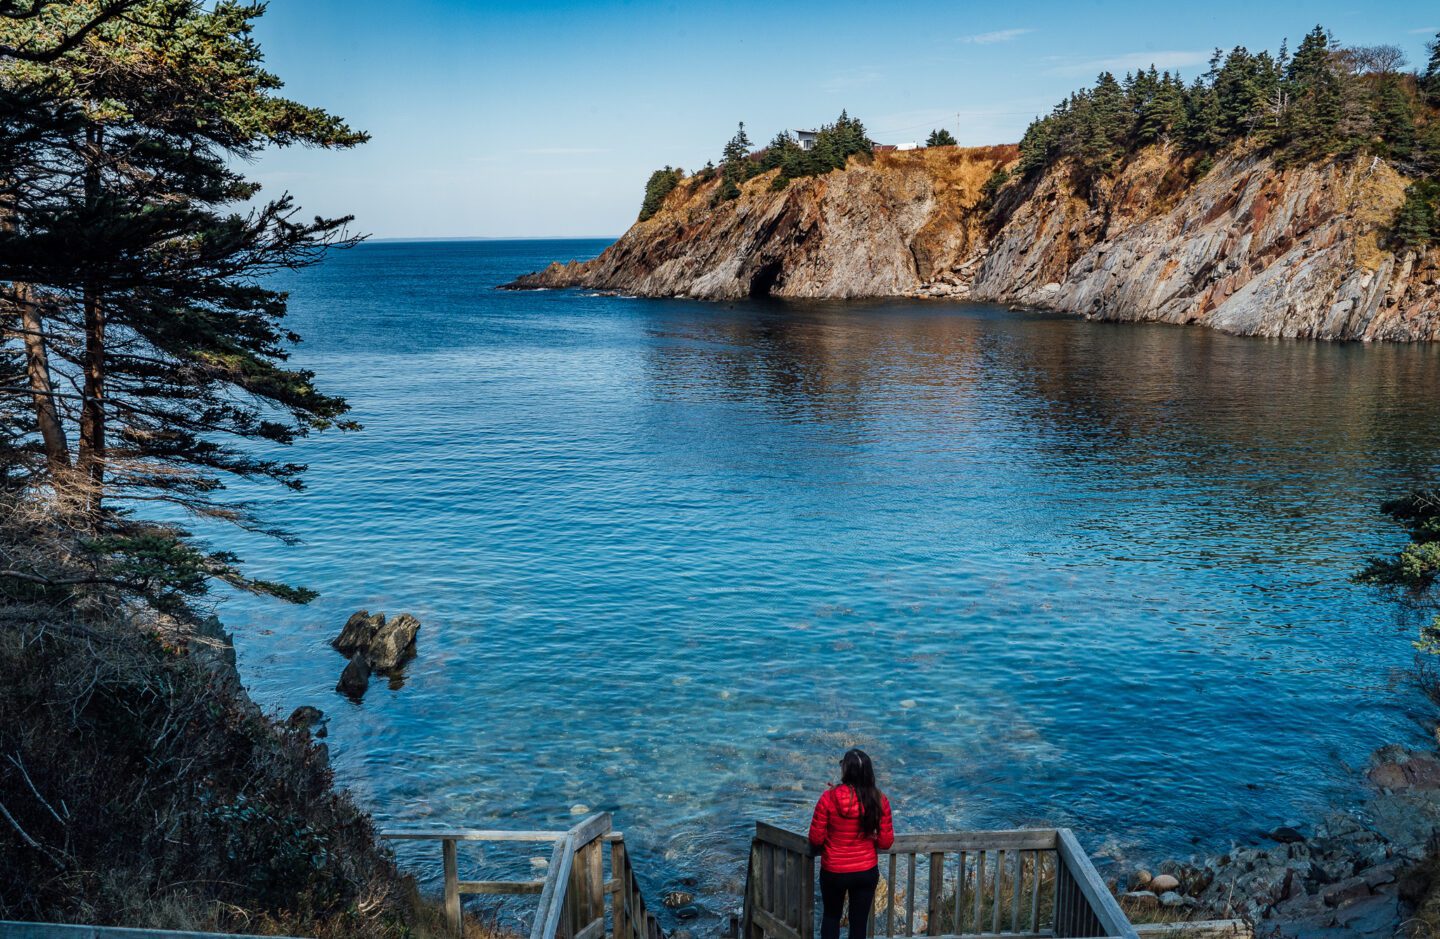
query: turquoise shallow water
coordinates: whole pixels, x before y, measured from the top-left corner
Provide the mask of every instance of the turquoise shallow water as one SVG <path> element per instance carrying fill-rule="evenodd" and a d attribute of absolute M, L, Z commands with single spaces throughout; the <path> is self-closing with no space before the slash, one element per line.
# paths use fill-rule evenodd
<path fill-rule="evenodd" d="M 259 701 L 281 711 L 311 702 L 331 713 L 330 744 L 339 776 L 382 821 L 525 827 L 568 825 L 572 804 L 615 810 L 652 888 L 691 876 L 716 910 L 739 885 L 751 819 L 802 823 L 845 745 L 862 744 L 876 759 L 902 829 L 1068 824 L 1107 856 L 1170 856 L 1220 848 L 1282 822 L 1302 821 L 1355 792 L 1355 768 L 1378 743 L 1420 738 L 1417 696 L 1404 685 L 1412 623 L 1389 602 L 1346 582 L 1364 556 L 1396 544 L 1375 503 L 1434 472 L 1440 459 L 1440 349 L 1244 340 L 1199 329 L 1102 324 L 975 305 L 893 302 L 798 305 L 639 300 L 566 291 L 502 293 L 493 286 L 553 260 L 594 255 L 603 241 L 368 244 L 288 279 L 301 360 L 351 401 L 365 431 L 303 442 L 311 490 L 295 497 L 245 488 L 305 544 L 244 543 L 255 571 L 319 587 L 324 596 L 308 608 L 234 598 L 220 612 L 237 632 L 242 672 Z M 376 685 L 358 706 L 331 691 L 343 661 L 325 645 L 352 610 L 413 611 L 425 624 L 403 688 Z M 475 854 L 465 864 L 522 871 L 525 858 Z M 439 852 L 403 856 L 430 877 Z"/>

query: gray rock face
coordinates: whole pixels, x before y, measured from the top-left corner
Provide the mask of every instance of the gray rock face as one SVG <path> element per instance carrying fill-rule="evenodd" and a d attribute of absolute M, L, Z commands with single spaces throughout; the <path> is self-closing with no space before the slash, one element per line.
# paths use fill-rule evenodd
<path fill-rule="evenodd" d="M 586 287 L 639 295 L 734 299 L 758 294 L 794 298 L 917 297 L 968 298 L 1071 312 L 1100 319 L 1199 324 L 1231 333 L 1276 337 L 1408 341 L 1440 339 L 1440 251 L 1396 253 L 1385 245 L 1407 181 L 1383 161 L 1365 158 L 1281 169 L 1261 154 L 1231 153 L 1198 180 L 1186 180 L 1175 155 L 1156 147 L 1137 155 L 1114 179 L 1103 180 L 1082 198 L 1064 166 L 1006 189 L 989 215 L 980 207 L 977 181 L 1010 158 L 995 147 L 985 151 L 950 148 L 853 162 L 847 169 L 770 190 L 768 174 L 746 184 L 741 198 L 711 207 L 714 183 L 682 182 L 656 217 L 636 225 L 594 261 L 556 265 L 511 284 L 515 287 Z"/>
<path fill-rule="evenodd" d="M 332 646 L 341 653 L 348 655 L 368 647 L 378 631 L 386 623 L 383 612 L 372 616 L 364 609 L 351 615 L 343 627 L 340 634 L 332 641 Z"/>
<path fill-rule="evenodd" d="M 367 664 L 376 672 L 384 673 L 392 671 L 414 654 L 414 643 L 420 624 L 416 618 L 408 614 L 401 614 L 386 623 L 381 616 L 381 624 L 363 651 Z"/>
<path fill-rule="evenodd" d="M 1427 274 L 1417 277 L 1415 254 L 1396 255 L 1382 248 L 1388 225 L 1403 198 L 1405 180 L 1382 162 L 1368 159 L 1278 170 L 1268 158 L 1242 154 L 1227 156 L 1169 205 L 1163 194 L 1169 162 L 1156 151 L 1132 164 L 1088 202 L 1075 199 L 1063 178 L 1044 176 L 988 246 L 972 289 L 972 296 L 1078 313 L 1098 319 L 1195 323 L 1236 334 L 1294 338 L 1415 340 L 1440 338 L 1440 292 L 1432 252 Z"/>

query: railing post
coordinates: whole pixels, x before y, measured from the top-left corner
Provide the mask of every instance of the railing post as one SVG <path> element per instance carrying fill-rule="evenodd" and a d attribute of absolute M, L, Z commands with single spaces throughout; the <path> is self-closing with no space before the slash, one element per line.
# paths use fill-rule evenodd
<path fill-rule="evenodd" d="M 614 889 L 611 895 L 612 921 L 612 939 L 628 939 L 629 933 L 625 917 L 625 898 L 628 891 L 628 880 L 626 868 L 625 847 L 622 839 L 611 843 L 611 870 Z"/>
<path fill-rule="evenodd" d="M 927 935 L 934 937 L 939 936 L 944 932 L 941 921 L 943 905 L 944 875 L 944 853 L 932 852 L 929 859 L 929 890 L 927 906 Z"/>
<path fill-rule="evenodd" d="M 457 846 L 455 839 L 447 838 L 442 840 L 443 876 L 444 906 L 446 920 L 452 934 L 458 937 L 462 935 L 461 911 L 458 881 Z"/>
<path fill-rule="evenodd" d="M 802 857 L 801 866 L 804 887 L 801 894 L 801 911 L 800 934 L 801 939 L 813 939 L 814 935 L 815 901 L 816 883 L 815 860 L 808 850 Z"/>

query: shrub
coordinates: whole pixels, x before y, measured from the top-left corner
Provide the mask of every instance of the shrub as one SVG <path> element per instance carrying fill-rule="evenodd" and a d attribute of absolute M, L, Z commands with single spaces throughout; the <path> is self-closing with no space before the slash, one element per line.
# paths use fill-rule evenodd
<path fill-rule="evenodd" d="M 992 205 L 999 193 L 1011 178 L 1011 172 L 1002 166 L 995 169 L 983 185 L 981 191 L 981 200 L 984 205 Z"/>
<path fill-rule="evenodd" d="M 267 717 L 246 695 L 224 649 L 201 621 L 162 614 L 138 601 L 119 602 L 106 583 L 76 583 L 93 575 L 79 531 L 39 499 L 0 492 L 0 553 L 9 563 L 0 585 L 0 834 L 0 919 L 122 924 L 126 926 L 386 938 L 416 935 L 437 919 L 377 841 L 371 819 L 334 785 L 326 751 L 307 732 Z"/>

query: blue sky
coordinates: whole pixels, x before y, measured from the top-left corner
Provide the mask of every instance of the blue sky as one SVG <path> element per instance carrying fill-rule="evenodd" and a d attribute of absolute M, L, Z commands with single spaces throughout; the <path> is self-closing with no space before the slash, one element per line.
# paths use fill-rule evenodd
<path fill-rule="evenodd" d="M 946 126 L 966 145 L 1016 141 L 1030 119 L 1105 68 L 1118 73 L 1151 63 L 1197 76 L 1215 46 L 1275 49 L 1287 35 L 1292 44 L 1318 21 L 1348 44 L 1399 44 L 1414 65 L 1424 63 L 1424 43 L 1440 29 L 1440 7 L 1431 2 L 1265 4 L 1210 0 L 1189 4 L 1089 1 L 1028 3 L 689 2 L 487 3 L 455 0 L 273 0 L 257 31 L 270 67 L 286 81 L 289 96 L 334 110 L 375 137 L 358 151 L 335 153 L 286 150 L 267 154 L 251 170 L 270 192 L 293 191 L 306 211 L 356 215 L 359 228 L 378 237 L 618 236 L 634 218 L 648 172 L 667 163 L 692 170 L 715 158 L 741 119 L 758 146 L 780 129 L 816 125 L 849 108 L 881 143 L 922 139 L 932 126 Z"/>

